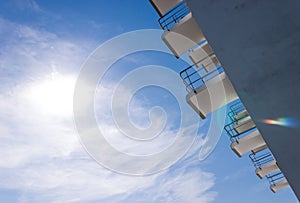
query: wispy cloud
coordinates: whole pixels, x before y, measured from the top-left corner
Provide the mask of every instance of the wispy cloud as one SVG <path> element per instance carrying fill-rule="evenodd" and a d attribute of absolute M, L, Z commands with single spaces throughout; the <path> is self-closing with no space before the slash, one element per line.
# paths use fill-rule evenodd
<path fill-rule="evenodd" d="M 89 157 L 82 147 L 74 130 L 72 118 L 61 116 L 42 109 L 46 106 L 37 106 L 28 93 L 29 89 L 40 85 L 46 80 L 51 80 L 52 73 L 58 73 L 63 76 L 76 75 L 89 50 L 81 43 L 62 39 L 55 34 L 45 31 L 38 30 L 31 27 L 14 23 L 4 19 L 0 19 L 0 37 L 7 40 L 1 41 L 0 70 L 1 87 L 0 92 L 0 147 L 0 152 L 3 156 L 0 160 L 0 188 L 20 191 L 19 202 L 73 202 L 88 201 L 127 202 L 145 202 L 143 197 L 149 202 L 211 202 L 217 193 L 209 191 L 215 182 L 213 174 L 202 171 L 195 162 L 191 164 L 183 162 L 163 173 L 144 177 L 133 177 L 116 174 L 100 166 Z M 168 136 L 174 136 L 172 130 L 168 130 L 166 136 L 157 143 L 157 148 L 161 148 L 161 143 L 165 144 Z M 107 133 L 113 136 L 115 131 L 113 127 L 107 125 Z M 137 112 L 147 111 L 137 104 Z M 191 159 L 191 154 L 186 160 L 197 160 L 197 156 Z"/>
<path fill-rule="evenodd" d="M 22 10 L 26 10 L 28 9 L 33 11 L 38 12 L 42 11 L 40 7 L 36 1 L 34 0 L 13 0 L 12 2 L 15 6 L 18 9 Z"/>

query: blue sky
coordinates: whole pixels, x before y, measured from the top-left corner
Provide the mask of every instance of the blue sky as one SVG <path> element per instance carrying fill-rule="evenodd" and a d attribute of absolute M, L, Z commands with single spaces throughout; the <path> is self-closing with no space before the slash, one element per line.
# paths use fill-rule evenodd
<path fill-rule="evenodd" d="M 13 0 L 0 2 L 0 47 L 0 112 L 0 151 L 2 155 L 0 162 L 0 202 L 202 202 L 276 202 L 298 202 L 290 189 L 285 189 L 273 195 L 267 182 L 256 177 L 252 164 L 247 157 L 239 158 L 231 151 L 229 138 L 223 134 L 215 150 L 205 161 L 200 162 L 198 158 L 202 137 L 208 130 L 209 118 L 199 124 L 199 141 L 195 144 L 184 158 L 167 170 L 155 175 L 139 177 L 127 176 L 114 173 L 97 164 L 85 151 L 79 141 L 72 118 L 72 97 L 75 80 L 87 56 L 103 42 L 123 33 L 140 29 L 159 29 L 157 22 L 158 16 L 147 0 L 114 1 L 56 1 Z M 168 132 L 153 145 L 142 148 L 156 152 L 161 147 L 168 146 L 170 139 L 174 137 L 179 123 L 177 116 L 178 106 L 174 97 L 164 90 L 156 87 L 150 87 L 139 90 L 130 103 L 129 108 L 130 117 L 135 124 L 144 128 L 150 125 L 147 113 L 151 107 L 158 105 L 165 109 L 168 117 Z M 101 87 L 104 92 L 109 91 L 127 73 L 143 65 L 152 64 L 166 66 L 177 72 L 188 65 L 184 62 L 166 54 L 148 51 L 130 55 L 117 62 L 107 74 Z M 111 121 L 111 116 L 103 104 L 108 94 L 97 95 L 98 120 L 106 116 L 105 122 L 99 123 L 105 126 L 107 138 L 117 146 L 122 147 L 123 140 L 115 139 L 118 135 Z M 136 152 L 142 152 L 137 143 Z M 124 144 L 124 150 L 128 150 Z"/>

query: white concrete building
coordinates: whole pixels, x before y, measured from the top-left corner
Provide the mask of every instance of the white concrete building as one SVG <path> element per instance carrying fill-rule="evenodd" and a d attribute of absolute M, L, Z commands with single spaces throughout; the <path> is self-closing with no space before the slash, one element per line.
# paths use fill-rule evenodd
<path fill-rule="evenodd" d="M 254 1 L 244 0 L 210 1 L 184 0 L 149 0 L 160 17 L 159 22 L 164 32 L 162 39 L 174 55 L 178 58 L 184 53 L 188 52 L 192 65 L 181 71 L 180 75 L 187 89 L 187 102 L 201 118 L 205 119 L 206 115 L 225 105 L 233 102 L 229 115 L 231 122 L 224 127 L 232 142 L 231 148 L 240 158 L 248 152 L 256 168 L 255 172 L 259 178 L 267 177 L 270 183 L 270 189 L 274 192 L 290 185 L 299 200 L 300 196 L 300 177 L 299 173 L 300 161 L 300 137 L 299 128 L 276 125 L 272 125 L 262 122 L 263 119 L 273 119 L 289 117 L 300 120 L 300 68 L 300 62 L 298 58 L 300 54 L 300 1 L 294 0 L 281 1 L 277 0 Z"/>

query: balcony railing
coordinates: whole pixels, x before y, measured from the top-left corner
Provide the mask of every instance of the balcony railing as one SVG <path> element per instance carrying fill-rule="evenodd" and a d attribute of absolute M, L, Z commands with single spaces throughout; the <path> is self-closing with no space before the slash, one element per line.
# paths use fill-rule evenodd
<path fill-rule="evenodd" d="M 249 115 L 243 104 L 240 100 L 237 100 L 236 102 L 229 107 L 229 113 L 227 115 L 231 122 L 238 121 L 238 120 L 243 118 Z"/>
<path fill-rule="evenodd" d="M 275 193 L 276 192 L 279 190 L 280 190 L 289 186 L 289 184 L 287 180 L 284 176 L 282 172 L 277 172 L 279 173 L 276 173 L 267 177 L 269 181 L 270 185 L 270 187 L 271 191 Z"/>
<path fill-rule="evenodd" d="M 288 186 L 289 185 L 286 179 L 283 174 L 280 170 L 274 157 L 270 151 L 268 150 L 270 149 L 266 149 L 262 151 L 261 150 L 260 155 L 252 153 L 249 156 L 253 163 L 256 169 L 255 171 L 258 177 L 262 179 L 264 177 L 266 177 L 270 185 L 270 189 L 274 192 L 275 192 Z"/>
<path fill-rule="evenodd" d="M 231 121 L 230 123 L 226 124 L 224 128 L 231 141 L 234 142 L 238 141 L 242 135 L 247 134 L 255 129 L 256 129 L 256 127 L 248 113 L 244 113 L 245 107 L 241 106 L 239 106 L 239 107 L 228 113 L 228 116 Z M 238 110 L 239 114 L 235 112 Z M 240 116 L 238 115 L 243 114 Z"/>
<path fill-rule="evenodd" d="M 286 180 L 286 179 L 282 172 L 280 171 L 275 173 L 274 173 L 266 176 L 270 184 L 271 185 L 275 185 L 279 182 L 285 180 Z"/>
<path fill-rule="evenodd" d="M 168 30 L 168 31 L 178 22 L 191 12 L 190 10 L 184 1 L 183 1 L 179 3 L 178 4 L 163 15 L 158 21 L 160 25 L 163 30 Z"/>
<path fill-rule="evenodd" d="M 267 164 L 275 160 L 275 159 L 272 154 L 271 152 L 265 152 L 259 155 L 254 153 L 251 153 L 249 156 L 253 163 L 256 169 L 259 168 L 263 167 L 262 166 Z M 263 150 L 266 151 L 268 150 Z"/>
<path fill-rule="evenodd" d="M 257 129 L 255 124 L 251 118 L 247 111 L 241 102 L 239 101 L 230 106 L 230 112 L 228 113 L 229 123 L 224 126 L 224 129 L 232 142 L 230 146 L 235 153 L 240 157 L 244 154 L 251 151 L 254 154 L 263 150 L 267 148 L 267 146 L 259 131 Z"/>
<path fill-rule="evenodd" d="M 211 54 L 204 58 L 198 62 L 188 67 L 180 72 L 180 76 L 182 79 L 187 91 L 197 93 L 196 90 L 199 87 L 203 85 L 208 81 L 218 75 L 224 71 L 221 65 L 219 65 L 212 69 L 208 72 L 206 72 L 204 65 L 197 67 L 196 64 L 201 64 L 201 62 L 205 60 L 214 55 L 215 54 Z M 214 63 L 212 62 L 208 64 L 205 65 L 210 65 Z"/>

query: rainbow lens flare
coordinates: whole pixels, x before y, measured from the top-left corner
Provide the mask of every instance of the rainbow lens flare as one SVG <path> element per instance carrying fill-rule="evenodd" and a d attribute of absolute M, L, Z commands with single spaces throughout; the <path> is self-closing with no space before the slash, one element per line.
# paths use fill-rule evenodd
<path fill-rule="evenodd" d="M 289 127 L 296 127 L 298 126 L 296 120 L 292 118 L 278 118 L 277 120 L 267 119 L 262 120 L 263 123 L 273 125 L 277 125 Z"/>

